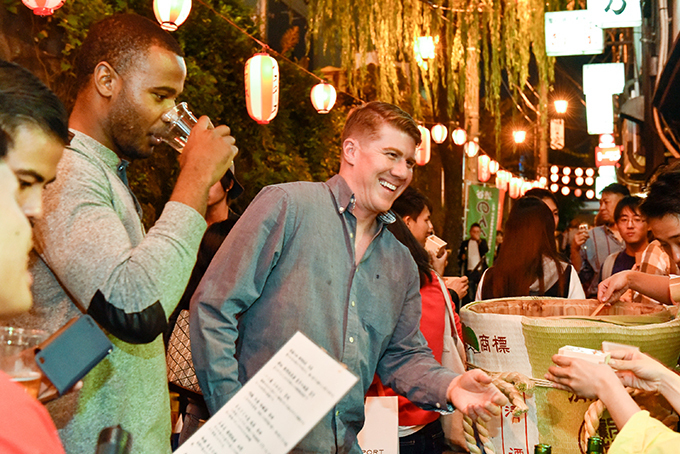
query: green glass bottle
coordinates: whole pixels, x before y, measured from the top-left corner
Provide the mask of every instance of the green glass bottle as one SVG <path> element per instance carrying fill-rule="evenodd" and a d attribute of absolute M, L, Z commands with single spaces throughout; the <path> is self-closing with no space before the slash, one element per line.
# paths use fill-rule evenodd
<path fill-rule="evenodd" d="M 587 454 L 604 454 L 604 441 L 601 437 L 597 436 L 593 436 L 588 439 Z"/>
<path fill-rule="evenodd" d="M 547 444 L 540 443 L 540 444 L 535 445 L 534 454 L 551 454 L 551 446 Z"/>

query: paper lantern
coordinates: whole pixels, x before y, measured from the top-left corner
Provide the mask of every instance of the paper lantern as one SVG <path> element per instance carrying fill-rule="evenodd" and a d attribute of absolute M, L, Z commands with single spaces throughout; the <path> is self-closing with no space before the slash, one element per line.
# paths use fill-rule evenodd
<path fill-rule="evenodd" d="M 495 160 L 491 160 L 489 164 L 489 170 L 491 174 L 496 174 L 499 170 L 499 163 Z"/>
<path fill-rule="evenodd" d="M 499 190 L 506 191 L 508 190 L 508 186 L 510 181 L 512 177 L 510 172 L 503 170 L 499 170 L 496 175 L 496 186 Z"/>
<path fill-rule="evenodd" d="M 56 9 L 59 9 L 66 2 L 63 0 L 22 0 L 25 6 L 32 10 L 35 15 L 43 16 L 52 15 Z"/>
<path fill-rule="evenodd" d="M 323 114 L 330 112 L 334 105 L 337 97 L 335 88 L 330 84 L 323 82 L 318 84 L 313 87 L 310 94 L 311 102 L 318 113 Z"/>
<path fill-rule="evenodd" d="M 520 197 L 523 180 L 521 178 L 517 177 L 512 177 L 510 182 L 509 185 L 509 194 L 511 198 L 515 199 L 519 197 Z"/>
<path fill-rule="evenodd" d="M 487 155 L 481 154 L 478 157 L 478 180 L 481 182 L 486 182 L 490 179 L 491 173 L 489 169 L 490 158 Z"/>
<path fill-rule="evenodd" d="M 259 53 L 250 58 L 246 63 L 245 68 L 245 84 L 247 111 L 251 118 L 260 124 L 268 124 L 276 115 L 278 111 L 279 91 L 279 76 L 278 65 L 275 59 L 270 56 L 266 53 Z"/>
<path fill-rule="evenodd" d="M 446 139 L 448 132 L 447 127 L 442 124 L 435 124 L 431 129 L 431 136 L 435 143 L 439 144 L 443 143 Z"/>
<path fill-rule="evenodd" d="M 431 154 L 430 131 L 426 128 L 422 126 L 417 126 L 421 133 L 421 143 L 416 149 L 415 158 L 418 165 L 422 166 L 426 164 L 430 161 Z"/>
<path fill-rule="evenodd" d="M 465 151 L 466 155 L 470 158 L 472 158 L 476 156 L 479 150 L 479 145 L 477 142 L 473 141 L 468 141 L 465 145 Z"/>
<path fill-rule="evenodd" d="M 458 128 L 452 132 L 452 139 L 455 144 L 460 146 L 464 144 L 467 140 L 467 134 L 465 130 L 461 128 Z"/>
<path fill-rule="evenodd" d="M 161 28 L 167 31 L 176 31 L 179 26 L 186 20 L 191 10 L 192 4 L 192 0 L 154 0 L 153 5 L 154 13 L 157 20 L 160 24 Z"/>

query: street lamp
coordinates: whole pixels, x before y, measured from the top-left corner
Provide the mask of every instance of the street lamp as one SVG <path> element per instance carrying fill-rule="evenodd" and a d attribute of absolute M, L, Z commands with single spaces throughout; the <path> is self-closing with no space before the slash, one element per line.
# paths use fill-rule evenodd
<path fill-rule="evenodd" d="M 515 130 L 517 131 L 513 131 L 513 138 L 515 143 L 518 144 L 523 143 L 526 139 L 526 131 L 522 130 Z"/>
<path fill-rule="evenodd" d="M 554 105 L 556 113 L 561 114 L 565 114 L 567 110 L 568 106 L 568 101 L 564 100 L 554 100 Z"/>

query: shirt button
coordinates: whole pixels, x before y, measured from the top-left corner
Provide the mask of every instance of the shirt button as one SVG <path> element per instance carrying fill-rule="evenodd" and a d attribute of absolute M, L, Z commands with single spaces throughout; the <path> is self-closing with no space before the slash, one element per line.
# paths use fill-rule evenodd
<path fill-rule="evenodd" d="M 353 233 L 349 233 L 350 238 L 353 238 L 354 237 Z"/>
<path fill-rule="evenodd" d="M 438 409 L 442 407 L 441 406 L 440 403 L 436 403 L 436 406 Z"/>
<path fill-rule="evenodd" d="M 355 307 L 355 301 L 351 301 L 351 306 L 354 307 Z"/>
<path fill-rule="evenodd" d="M 354 338 L 352 337 L 350 337 L 349 340 L 350 343 L 353 343 L 354 342 Z"/>
<path fill-rule="evenodd" d="M 336 416 L 339 416 L 339 413 L 341 412 L 337 411 L 335 413 Z"/>

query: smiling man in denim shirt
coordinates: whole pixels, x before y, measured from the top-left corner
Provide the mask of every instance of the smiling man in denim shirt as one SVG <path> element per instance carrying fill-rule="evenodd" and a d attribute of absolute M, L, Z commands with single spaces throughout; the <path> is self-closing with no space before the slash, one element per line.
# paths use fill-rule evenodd
<path fill-rule="evenodd" d="M 224 242 L 207 271 L 191 303 L 191 332 L 193 357 L 201 386 L 211 414 L 220 409 L 296 331 L 301 331 L 359 377 L 359 381 L 292 452 L 361 453 L 355 438 L 364 421 L 364 396 L 376 372 L 385 384 L 424 408 L 443 411 L 458 407 L 475 418 L 494 412 L 507 401 L 481 370 L 458 375 L 436 363 L 419 329 L 420 311 L 419 277 L 410 253 L 384 226 L 395 219 L 389 208 L 411 181 L 420 134 L 412 118 L 395 105 L 373 102 L 352 110 L 344 127 L 340 173 L 324 183 L 297 182 L 267 187 L 254 200 Z"/>

